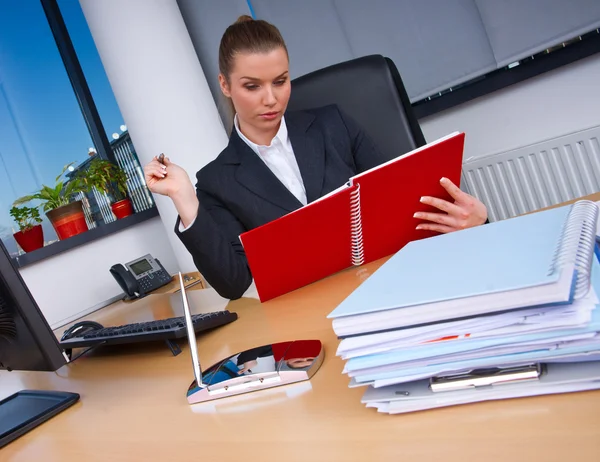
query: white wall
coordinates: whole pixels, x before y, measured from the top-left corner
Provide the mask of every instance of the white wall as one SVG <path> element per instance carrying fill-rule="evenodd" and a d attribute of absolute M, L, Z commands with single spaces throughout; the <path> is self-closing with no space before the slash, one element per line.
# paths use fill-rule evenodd
<path fill-rule="evenodd" d="M 453 131 L 464 131 L 466 135 L 464 159 L 493 154 L 539 142 L 595 126 L 600 125 L 600 53 L 509 87 L 445 111 L 420 120 L 420 124 L 427 141 L 432 141 Z"/>
<path fill-rule="evenodd" d="M 163 153 L 187 171 L 193 184 L 198 170 L 216 157 L 227 144 L 228 140 L 201 66 L 175 0 L 80 0 L 81 6 L 113 91 L 141 163 L 146 164 L 156 155 Z M 173 231 L 177 213 L 170 199 L 163 196 L 154 196 L 169 240 L 181 271 L 197 271 L 190 254 Z"/>
<path fill-rule="evenodd" d="M 110 273 L 109 268 L 116 263 L 125 263 L 148 253 L 159 259 L 170 275 L 178 271 L 178 265 L 160 219 L 153 218 L 144 222 L 93 242 L 20 269 L 21 275 L 50 325 L 56 327 L 73 318 L 84 314 L 105 301 L 122 293 L 121 289 Z"/>

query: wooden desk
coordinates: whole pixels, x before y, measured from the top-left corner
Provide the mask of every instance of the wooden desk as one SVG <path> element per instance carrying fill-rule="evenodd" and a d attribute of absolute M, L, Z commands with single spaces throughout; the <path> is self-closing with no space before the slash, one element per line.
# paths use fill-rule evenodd
<path fill-rule="evenodd" d="M 163 343 L 100 349 L 53 373 L 1 373 L 0 378 L 0 398 L 24 388 L 74 391 L 81 394 L 81 402 L 1 450 L 0 460 L 14 462 L 49 461 L 227 461 L 231 460 L 290 461 L 461 461 L 600 461 L 600 392 L 587 392 L 466 405 L 399 416 L 381 415 L 361 404 L 362 389 L 349 389 L 347 376 L 342 375 L 343 361 L 334 355 L 338 343 L 326 315 L 384 261 L 379 261 L 359 269 L 350 269 L 295 292 L 261 305 L 257 300 L 248 298 L 229 303 L 210 289 L 189 292 L 190 300 L 196 312 L 227 308 L 240 314 L 238 321 L 199 337 L 200 360 L 205 365 L 251 346 L 296 338 L 318 338 L 325 344 L 326 357 L 322 367 L 309 382 L 210 403 L 188 406 L 184 395 L 193 378 L 188 347 L 182 344 L 183 353 L 174 358 Z M 153 295 L 130 305 L 122 304 L 98 312 L 98 319 L 106 324 L 174 315 L 170 302 L 179 308 L 177 295 Z"/>
<path fill-rule="evenodd" d="M 187 273 L 183 274 L 184 278 L 184 283 L 186 290 L 193 288 L 194 289 L 206 288 L 203 278 L 197 270 L 196 272 Z M 174 276 L 169 283 L 151 292 L 151 294 L 156 294 L 175 293 L 180 290 L 180 286 L 178 277 Z"/>

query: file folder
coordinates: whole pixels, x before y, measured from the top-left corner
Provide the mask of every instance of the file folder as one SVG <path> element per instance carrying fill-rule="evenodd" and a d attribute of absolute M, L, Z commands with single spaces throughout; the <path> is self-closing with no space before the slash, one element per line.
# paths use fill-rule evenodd
<path fill-rule="evenodd" d="M 483 401 L 600 389 L 600 308 L 598 294 L 600 287 L 600 248 L 596 242 L 599 212 L 597 204 L 587 201 L 579 201 L 574 204 L 443 236 L 410 243 L 382 267 L 340 305 L 332 315 L 336 334 L 352 332 L 342 340 L 337 353 L 346 360 L 344 371 L 350 378 L 350 387 L 367 387 L 361 402 L 381 413 L 396 414 Z M 340 313 L 340 307 L 364 287 L 368 288 Z M 526 293 L 529 298 L 516 304 L 516 293 Z M 390 308 L 380 303 L 387 298 L 395 304 Z M 387 281 L 388 294 L 381 294 L 381 285 Z M 417 285 L 426 275 L 428 284 Z M 352 320 L 345 324 L 335 324 L 341 320 Z M 426 264 L 419 265 L 418 255 Z"/>
<path fill-rule="evenodd" d="M 423 195 L 453 200 L 439 182 L 442 177 L 449 178 L 455 185 L 460 183 L 464 142 L 464 133 L 457 132 L 353 177 L 344 185 L 327 195 L 278 219 L 239 235 L 245 252 L 260 300 L 263 302 L 311 283 L 351 266 L 358 266 L 392 254 L 413 240 L 435 236 L 435 232 L 415 229 L 419 221 L 412 216 L 418 211 L 437 211 L 419 202 Z"/>
<path fill-rule="evenodd" d="M 586 295 L 590 285 L 591 262 L 594 254 L 595 227 L 598 214 L 598 205 L 589 201 L 580 201 L 574 204 L 409 243 L 385 263 L 329 314 L 335 333 L 341 337 L 464 318 L 525 308 L 537 305 L 568 304 Z"/>
<path fill-rule="evenodd" d="M 373 370 L 383 366 L 396 364 L 398 369 L 408 373 L 413 363 L 419 364 L 424 361 L 432 367 L 450 360 L 458 361 L 467 356 L 468 352 L 478 351 L 483 352 L 482 357 L 489 361 L 492 356 L 503 354 L 502 350 L 512 346 L 517 348 L 517 352 L 524 354 L 528 348 L 518 345 L 528 345 L 529 351 L 539 351 L 546 348 L 550 348 L 554 351 L 568 346 L 568 339 L 592 338 L 600 348 L 600 338 L 595 334 L 600 331 L 600 310 L 594 308 L 590 322 L 581 327 L 567 328 L 550 330 L 545 332 L 527 332 L 514 335 L 507 335 L 490 338 L 469 338 L 457 341 L 435 342 L 409 346 L 386 352 L 353 358 L 347 361 L 344 371 L 349 372 L 357 371 L 357 374 L 365 375 L 365 370 Z M 598 301 L 595 296 L 590 301 L 593 305 Z M 499 358 L 495 361 L 507 362 Z"/>
<path fill-rule="evenodd" d="M 337 348 L 337 355 L 345 359 L 390 351 L 410 345 L 429 344 L 460 341 L 464 339 L 492 338 L 523 333 L 546 332 L 560 328 L 570 328 L 583 327 L 591 321 L 592 303 L 598 303 L 597 297 L 593 301 L 579 300 L 570 305 L 523 309 L 517 313 L 511 312 L 476 317 L 463 320 L 443 322 L 418 327 L 394 330 L 380 333 L 349 337 L 342 340 Z"/>
<path fill-rule="evenodd" d="M 537 381 L 503 384 L 496 386 L 435 393 L 429 388 L 430 380 L 423 380 L 380 388 L 369 388 L 365 393 L 361 401 L 369 407 L 376 408 L 379 412 L 397 414 L 484 401 L 563 393 L 596 389 L 600 389 L 600 361 L 592 361 L 576 363 L 550 363 L 545 366 L 546 370 Z"/>
<path fill-rule="evenodd" d="M 594 304 L 589 322 L 578 328 L 565 327 L 541 333 L 531 332 L 516 336 L 501 336 L 490 339 L 459 340 L 455 342 L 442 342 L 426 346 L 427 354 L 415 347 L 405 350 L 390 351 L 387 362 L 384 355 L 371 355 L 355 358 L 365 366 L 361 368 L 351 364 L 353 360 L 347 361 L 345 370 L 352 378 L 354 386 L 369 385 L 377 388 L 426 378 L 464 370 L 513 365 L 528 362 L 553 362 L 588 361 L 596 359 L 600 351 L 600 308 L 597 294 L 600 289 L 600 262 L 593 256 L 591 266 L 590 289 L 582 301 Z M 403 357 L 408 361 L 395 361 L 394 356 Z M 419 359 L 413 361 L 410 355 L 416 353 Z M 582 304 L 577 310 L 587 310 Z"/>

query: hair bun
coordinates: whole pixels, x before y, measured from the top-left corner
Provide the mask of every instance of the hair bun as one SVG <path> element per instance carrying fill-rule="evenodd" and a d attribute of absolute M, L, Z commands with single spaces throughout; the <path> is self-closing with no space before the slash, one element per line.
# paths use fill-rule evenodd
<path fill-rule="evenodd" d="M 236 24 L 248 22 L 254 21 L 254 20 L 251 16 L 247 15 L 242 15 L 240 16 L 239 16 L 235 23 Z"/>

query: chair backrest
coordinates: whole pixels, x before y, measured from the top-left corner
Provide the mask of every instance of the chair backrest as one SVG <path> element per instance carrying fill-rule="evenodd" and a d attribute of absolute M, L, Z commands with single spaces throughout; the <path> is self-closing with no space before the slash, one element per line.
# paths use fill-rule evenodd
<path fill-rule="evenodd" d="M 406 153 L 425 144 L 425 140 L 396 67 L 391 60 L 380 55 L 371 55 L 333 65 L 310 73 L 292 80 L 292 90 L 288 109 L 293 110 L 309 109 L 336 103 L 340 109 L 354 119 L 374 141 L 380 150 L 390 158 Z"/>

